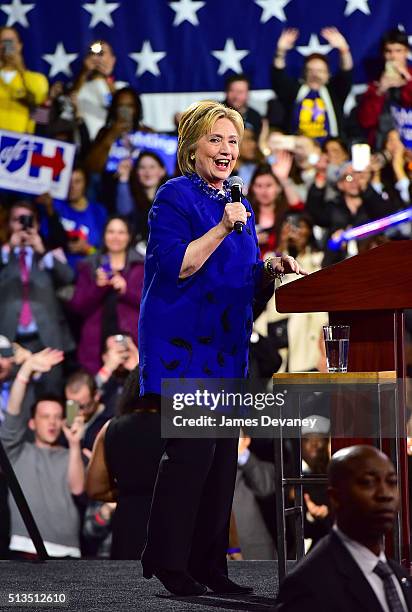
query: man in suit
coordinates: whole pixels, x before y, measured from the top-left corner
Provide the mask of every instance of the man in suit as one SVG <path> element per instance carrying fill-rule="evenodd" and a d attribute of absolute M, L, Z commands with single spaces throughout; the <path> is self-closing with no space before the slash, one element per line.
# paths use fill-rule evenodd
<path fill-rule="evenodd" d="M 310 554 L 294 568 L 281 585 L 275 608 L 277 612 L 367 612 L 403 612 L 412 611 L 412 588 L 409 576 L 401 567 L 386 558 L 383 548 L 383 536 L 392 529 L 399 501 L 396 473 L 388 457 L 373 447 L 359 445 L 339 450 L 332 458 L 329 468 L 329 497 L 336 521 L 331 533 L 321 540 Z"/>
<path fill-rule="evenodd" d="M 74 273 L 66 261 L 62 251 L 51 251 L 47 252 L 39 232 L 37 212 L 30 202 L 22 201 L 13 204 L 10 210 L 8 226 L 9 240 L 1 249 L 0 260 L 0 333 L 32 352 L 38 351 L 47 346 L 68 352 L 75 348 L 64 314 L 56 294 L 56 289 L 70 284 L 74 279 Z M 47 389 L 60 393 L 60 372 L 58 367 L 55 372 L 44 378 L 50 383 L 50 388 L 46 385 Z"/>

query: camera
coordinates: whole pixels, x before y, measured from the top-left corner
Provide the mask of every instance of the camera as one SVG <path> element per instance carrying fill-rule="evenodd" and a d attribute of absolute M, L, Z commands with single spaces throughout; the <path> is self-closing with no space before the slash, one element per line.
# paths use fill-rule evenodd
<path fill-rule="evenodd" d="M 22 225 L 23 230 L 27 230 L 33 228 L 34 222 L 33 215 L 21 215 L 17 218 L 18 222 Z"/>

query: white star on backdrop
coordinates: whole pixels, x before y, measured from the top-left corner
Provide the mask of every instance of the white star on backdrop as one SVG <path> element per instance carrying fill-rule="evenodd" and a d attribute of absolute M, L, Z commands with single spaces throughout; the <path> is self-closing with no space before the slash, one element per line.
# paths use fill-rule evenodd
<path fill-rule="evenodd" d="M 219 60 L 220 64 L 218 71 L 218 75 L 223 75 L 227 70 L 232 70 L 236 73 L 241 73 L 243 70 L 241 65 L 241 61 L 245 56 L 249 54 L 249 50 L 237 50 L 232 38 L 227 39 L 223 50 L 216 50 L 211 52 L 214 57 Z"/>
<path fill-rule="evenodd" d="M 204 1 L 196 0 L 181 0 L 175 1 L 169 3 L 170 8 L 175 11 L 175 15 L 173 23 L 174 27 L 180 25 L 182 22 L 187 21 L 195 26 L 199 25 L 199 20 L 197 16 L 197 11 L 201 9 L 206 3 Z"/>
<path fill-rule="evenodd" d="M 274 17 L 281 21 L 286 21 L 286 16 L 284 10 L 285 6 L 292 0 L 255 0 L 255 3 L 262 8 L 262 13 L 260 21 L 261 23 L 265 23 Z"/>
<path fill-rule="evenodd" d="M 12 0 L 11 4 L 1 4 L 0 9 L 8 15 L 6 26 L 10 27 L 17 23 L 24 27 L 29 27 L 29 22 L 25 14 L 34 8 L 36 4 L 29 4 L 23 5 L 20 0 Z"/>
<path fill-rule="evenodd" d="M 370 9 L 368 5 L 368 0 L 346 0 L 347 4 L 344 13 L 345 16 L 349 16 L 357 10 L 361 11 L 366 15 L 370 15 L 371 13 Z"/>
<path fill-rule="evenodd" d="M 111 13 L 117 9 L 121 5 L 118 3 L 107 3 L 106 5 L 106 0 L 96 0 L 94 4 L 90 3 L 83 4 L 82 7 L 92 15 L 91 21 L 89 27 L 93 28 L 101 22 L 110 27 L 114 27 L 113 19 Z"/>
<path fill-rule="evenodd" d="M 326 54 L 333 50 L 331 46 L 327 44 L 321 44 L 317 35 L 311 33 L 308 45 L 304 46 L 297 46 L 296 48 L 299 53 L 306 57 L 314 53 Z"/>
<path fill-rule="evenodd" d="M 58 74 L 62 73 L 68 76 L 72 75 L 70 64 L 77 58 L 79 54 L 75 53 L 67 53 L 62 42 L 59 42 L 56 46 L 55 52 L 50 54 L 45 54 L 42 56 L 44 60 L 50 64 L 49 77 L 52 78 Z"/>
<path fill-rule="evenodd" d="M 149 72 L 155 76 L 160 76 L 160 70 L 157 64 L 166 56 L 166 52 L 157 51 L 153 51 L 150 41 L 146 40 L 143 43 L 142 48 L 140 52 L 130 53 L 129 56 L 138 64 L 136 73 L 138 77 L 147 72 Z"/>

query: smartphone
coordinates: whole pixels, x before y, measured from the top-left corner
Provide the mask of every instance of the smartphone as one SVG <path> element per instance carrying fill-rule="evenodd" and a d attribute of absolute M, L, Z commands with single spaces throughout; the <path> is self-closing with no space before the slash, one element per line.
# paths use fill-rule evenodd
<path fill-rule="evenodd" d="M 101 260 L 101 267 L 104 271 L 110 280 L 113 276 L 113 271 L 111 266 L 110 259 L 108 255 L 104 255 Z"/>
<path fill-rule="evenodd" d="M 127 338 L 125 335 L 121 334 L 117 334 L 116 336 L 115 334 L 115 341 L 120 344 L 122 344 L 123 347 L 127 349 L 128 347 L 128 343 Z"/>
<path fill-rule="evenodd" d="M 118 118 L 126 122 L 131 124 L 133 119 L 133 110 L 130 106 L 119 105 L 118 109 L 117 110 Z"/>
<path fill-rule="evenodd" d="M 2 44 L 4 52 L 5 55 L 9 55 L 13 54 L 15 50 L 14 41 L 10 39 L 4 39 L 2 42 Z"/>
<path fill-rule="evenodd" d="M 352 162 L 352 166 L 354 171 L 363 171 L 370 165 L 371 159 L 371 150 L 369 144 L 354 144 L 351 148 Z"/>
<path fill-rule="evenodd" d="M 284 150 L 294 152 L 296 144 L 296 140 L 294 136 L 281 134 L 279 133 L 275 133 L 270 136 L 269 141 L 269 146 L 272 152 L 279 150 Z"/>
<path fill-rule="evenodd" d="M 103 55 L 103 47 L 101 42 L 100 41 L 96 41 L 90 45 L 90 54 L 97 56 L 99 56 Z"/>
<path fill-rule="evenodd" d="M 399 76 L 399 73 L 392 61 L 386 61 L 385 66 L 385 71 L 384 69 L 385 75 L 386 75 L 390 77 Z"/>
<path fill-rule="evenodd" d="M 80 406 L 78 402 L 74 400 L 66 400 L 66 422 L 69 428 L 70 427 L 71 427 L 73 423 L 75 418 L 78 414 L 79 412 Z"/>

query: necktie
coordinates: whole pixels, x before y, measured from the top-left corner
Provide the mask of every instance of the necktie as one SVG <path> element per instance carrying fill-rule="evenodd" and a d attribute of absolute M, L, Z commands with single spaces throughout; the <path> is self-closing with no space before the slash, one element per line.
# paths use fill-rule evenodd
<path fill-rule="evenodd" d="M 392 578 L 393 571 L 388 564 L 381 561 L 379 561 L 373 571 L 381 578 L 383 582 L 386 599 L 390 612 L 405 612 L 404 606 L 403 606 L 397 591 L 396 587 Z"/>
<path fill-rule="evenodd" d="M 26 258 L 26 253 L 25 249 L 21 249 L 19 253 L 19 263 L 20 273 L 22 284 L 22 305 L 19 318 L 19 325 L 26 327 L 32 322 L 33 318 L 29 300 L 29 269 L 27 265 Z"/>

